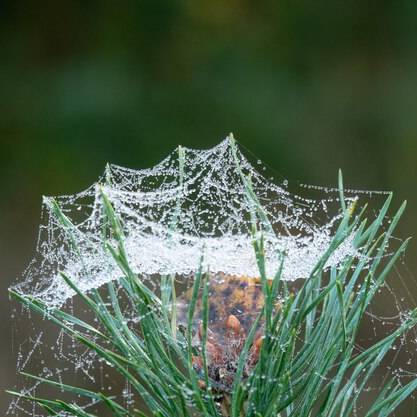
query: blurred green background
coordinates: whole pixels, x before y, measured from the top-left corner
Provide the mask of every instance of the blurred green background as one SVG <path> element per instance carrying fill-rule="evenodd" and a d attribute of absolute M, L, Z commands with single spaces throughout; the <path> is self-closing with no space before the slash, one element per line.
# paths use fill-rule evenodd
<path fill-rule="evenodd" d="M 400 236 L 417 235 L 417 2 L 409 0 L 385 1 L 317 1 L 181 0 L 89 1 L 3 1 L 0 6 L 0 85 L 2 100 L 0 115 L 0 197 L 1 349 L 0 390 L 14 385 L 17 348 L 13 341 L 7 289 L 31 259 L 36 240 L 42 194 L 68 194 L 82 190 L 97 179 L 107 161 L 134 168 L 148 167 L 159 161 L 178 144 L 197 148 L 213 146 L 232 131 L 241 143 L 286 177 L 312 184 L 335 185 L 338 167 L 342 167 L 347 187 L 394 190 L 398 201 L 408 198 L 409 206 L 400 228 Z M 414 275 L 417 268 L 415 241 L 409 249 L 407 262 Z M 9 400 L 2 392 L 0 410 L 5 409 Z"/>

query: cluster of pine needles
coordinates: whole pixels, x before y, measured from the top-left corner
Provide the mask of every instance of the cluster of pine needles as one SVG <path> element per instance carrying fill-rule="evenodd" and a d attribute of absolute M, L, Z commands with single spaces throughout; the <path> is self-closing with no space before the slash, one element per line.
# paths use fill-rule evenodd
<path fill-rule="evenodd" d="M 365 349 L 357 350 L 358 331 L 364 315 L 378 290 L 383 287 L 394 265 L 407 246 L 406 240 L 389 257 L 387 253 L 392 235 L 404 209 L 404 204 L 392 218 L 386 231 L 381 228 L 392 200 L 390 195 L 373 221 L 367 223 L 364 211 L 355 215 L 353 208 L 347 206 L 341 192 L 342 216 L 331 243 L 311 274 L 296 293 L 289 291 L 280 274 L 285 265 L 285 254 L 280 254 L 281 266 L 274 277 L 266 277 L 262 230 L 259 225 L 266 222 L 265 215 L 247 180 L 248 198 L 252 199 L 253 242 L 264 296 L 264 304 L 246 337 L 236 366 L 232 389 L 228 392 L 219 393 L 209 375 L 206 345 L 208 330 L 209 295 L 208 286 L 210 275 L 201 267 L 195 274 L 191 299 L 188 306 L 188 324 L 179 329 L 176 312 L 176 292 L 174 276 L 161 276 L 159 291 L 152 291 L 129 266 L 125 249 L 123 227 L 106 195 L 102 193 L 103 204 L 111 237 L 106 242 L 108 253 L 120 267 L 121 275 L 117 285 L 123 289 L 140 320 L 132 324 L 125 316 L 115 283 L 108 283 L 106 290 L 109 302 L 104 302 L 102 291 L 94 290 L 86 294 L 80 291 L 69 276 L 61 276 L 99 321 L 100 326 L 94 325 L 61 309 L 52 309 L 34 298 L 11 291 L 11 295 L 26 306 L 54 323 L 75 341 L 88 349 L 119 373 L 130 387 L 134 397 L 144 406 L 139 410 L 122 402 L 124 398 L 70 385 L 48 378 L 25 374 L 27 378 L 71 394 L 76 398 L 82 397 L 107 409 L 106 415 L 117 417 L 189 417 L 193 416 L 228 417 L 309 417 L 390 416 L 402 401 L 417 389 L 417 379 L 402 385 L 395 377 L 386 382 L 369 405 L 365 406 L 361 400 L 381 362 L 397 340 L 417 324 L 417 311 L 411 311 L 394 332 Z M 41 398 L 21 392 L 10 392 L 14 395 L 35 403 L 49 416 L 93 417 L 97 414 L 74 401 Z M 326 269 L 326 263 L 338 247 L 354 233 L 354 247 L 361 250 L 362 256 L 347 258 L 336 268 Z M 245 365 L 261 322 L 263 331 L 263 338 L 258 360 L 248 376 L 245 372 Z M 193 345 L 194 325 L 198 297 L 202 297 L 201 332 L 201 346 Z M 71 234 L 71 222 L 55 207 L 67 229 Z M 192 364 L 196 354 L 202 358 L 202 368 L 198 369 Z M 274 308 L 277 298 L 281 300 L 279 309 Z"/>

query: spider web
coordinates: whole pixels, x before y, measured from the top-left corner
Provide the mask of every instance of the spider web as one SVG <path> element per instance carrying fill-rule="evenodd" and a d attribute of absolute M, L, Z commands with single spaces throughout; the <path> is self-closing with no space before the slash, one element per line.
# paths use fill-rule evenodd
<path fill-rule="evenodd" d="M 134 272 L 142 275 L 191 274 L 197 270 L 201 256 L 204 251 L 204 267 L 211 272 L 256 277 L 259 273 L 252 244 L 251 217 L 256 202 L 265 214 L 264 233 L 267 275 L 273 277 L 279 266 L 279 253 L 285 253 L 284 281 L 308 277 L 332 239 L 332 233 L 340 215 L 328 216 L 329 205 L 337 200 L 337 193 L 328 190 L 326 198 L 318 200 L 302 198 L 289 192 L 285 181 L 278 185 L 264 177 L 243 155 L 236 146 L 233 138 L 229 137 L 214 148 L 207 150 L 179 148 L 152 169 L 133 170 L 109 164 L 104 174 L 97 183 L 79 194 L 53 198 L 43 197 L 43 224 L 40 228 L 36 257 L 26 271 L 22 281 L 14 288 L 20 293 L 33 296 L 53 307 L 60 306 L 75 294 L 65 283 L 59 273 L 64 272 L 84 291 L 99 287 L 109 281 L 117 279 L 120 274 L 118 267 L 113 263 L 103 245 L 103 229 L 106 223 L 101 192 L 108 197 L 122 223 L 129 262 Z M 348 256 L 360 255 L 352 244 L 352 238 L 348 238 L 329 260 L 326 266 L 337 266 Z M 246 179 L 250 179 L 255 201 L 248 198 Z M 57 214 L 56 206 L 63 212 Z M 325 220 L 318 223 L 319 217 Z"/>
<path fill-rule="evenodd" d="M 213 148 L 201 151 L 180 146 L 158 164 L 150 169 L 134 170 L 110 164 L 96 183 L 79 194 L 43 199 L 41 223 L 35 257 L 13 289 L 23 295 L 34 297 L 52 308 L 64 307 L 70 312 L 78 310 L 77 298 L 59 274 L 64 272 L 84 292 L 100 288 L 111 280 L 116 282 L 122 273 L 104 245 L 105 240 L 114 247 L 117 243 L 107 234 L 108 224 L 102 195 L 107 197 L 121 223 L 129 266 L 145 281 L 152 283 L 159 276 L 170 275 L 192 280 L 203 258 L 203 268 L 213 275 L 257 278 L 259 274 L 253 247 L 252 215 L 255 210 L 264 214 L 258 221 L 258 228 L 263 230 L 267 276 L 272 278 L 280 266 L 283 253 L 285 257 L 282 279 L 296 289 L 298 280 L 307 279 L 329 246 L 342 215 L 340 189 L 288 183 L 285 179 L 278 180 L 260 160 L 251 160 L 237 145 L 232 135 Z M 120 383 L 92 353 L 75 344 L 68 336 L 61 332 L 57 340 L 48 336 L 48 331 L 39 332 L 34 323 L 31 337 L 23 342 L 18 353 L 18 369 L 58 380 L 64 379 L 62 375 L 72 375 L 107 393 Z M 358 337 L 358 351 L 394 330 L 415 303 L 410 290 L 404 286 L 405 269 L 400 265 L 402 269 L 397 271 L 398 281 L 385 286 L 367 313 L 365 328 L 370 329 Z M 395 374 L 400 382 L 416 376 L 416 356 L 417 334 L 413 331 L 397 343 L 387 364 L 382 367 L 381 379 L 374 382 L 370 390 L 378 391 L 388 376 Z M 387 193 L 343 189 L 346 205 L 358 211 L 366 204 L 377 206 Z M 327 261 L 325 268 L 337 268 L 347 258 L 363 256 L 354 244 L 351 233 Z M 10 405 L 9 414 L 39 416 L 34 408 L 27 407 L 18 398 Z M 121 393 L 126 405 L 135 405 L 130 387 L 126 385 Z M 38 393 L 40 383 L 21 390 L 26 394 Z M 48 368 L 42 358 L 49 356 Z M 94 402 L 84 407 L 95 407 Z M 245 312 L 238 319 L 244 320 Z"/>

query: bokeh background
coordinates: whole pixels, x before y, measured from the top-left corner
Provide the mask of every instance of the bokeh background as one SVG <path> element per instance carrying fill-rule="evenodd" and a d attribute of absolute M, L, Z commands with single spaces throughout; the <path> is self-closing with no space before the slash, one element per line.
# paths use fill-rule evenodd
<path fill-rule="evenodd" d="M 3 1 L 0 6 L 0 276 L 1 280 L 0 327 L 0 413 L 6 409 L 9 398 L 2 392 L 15 384 L 16 346 L 12 339 L 12 324 L 7 289 L 31 259 L 35 244 L 40 213 L 41 195 L 69 194 L 82 190 L 97 179 L 107 161 L 134 168 L 148 167 L 159 161 L 178 144 L 197 148 L 212 146 L 232 130 L 241 143 L 287 178 L 312 184 L 335 185 L 338 169 L 342 167 L 347 187 L 394 190 L 397 202 L 408 198 L 409 206 L 398 233 L 403 237 L 417 233 L 417 2 L 410 0 L 383 1 L 243 0 L 213 0 L 55 1 Z M 414 241 L 408 252 L 410 288 L 416 289 L 417 245 Z M 402 415 L 410 417 L 411 402 Z"/>

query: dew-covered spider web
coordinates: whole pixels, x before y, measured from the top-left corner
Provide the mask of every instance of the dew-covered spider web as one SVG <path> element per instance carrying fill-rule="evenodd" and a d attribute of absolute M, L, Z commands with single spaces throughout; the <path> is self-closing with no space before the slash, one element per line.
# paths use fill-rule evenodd
<path fill-rule="evenodd" d="M 25 272 L 23 279 L 16 287 L 19 292 L 32 295 L 53 306 L 59 306 L 74 295 L 58 273 L 64 272 L 84 291 L 99 287 L 120 275 L 119 268 L 111 262 L 103 243 L 103 231 L 106 221 L 101 193 L 108 197 L 122 223 L 129 262 L 135 273 L 147 275 L 188 274 L 195 272 L 204 251 L 204 263 L 211 272 L 256 277 L 259 273 L 252 245 L 251 214 L 259 203 L 266 216 L 263 224 L 268 277 L 273 277 L 279 266 L 279 253 L 285 253 L 286 258 L 283 279 L 291 281 L 301 278 L 307 278 L 329 244 L 339 216 L 327 212 L 338 196 L 330 193 L 319 200 L 303 198 L 288 191 L 286 183 L 277 184 L 262 175 L 257 166 L 252 166 L 235 145 L 233 139 L 229 138 L 210 150 L 198 150 L 179 148 L 152 169 L 132 170 L 110 164 L 97 183 L 79 194 L 53 198 L 45 197 L 43 204 L 43 223 L 40 228 L 37 257 Z M 329 259 L 327 266 L 336 266 L 348 256 L 359 255 L 352 245 L 350 238 Z M 254 198 L 248 196 L 248 186 L 253 190 Z"/>
<path fill-rule="evenodd" d="M 250 280 L 260 276 L 253 244 L 255 234 L 262 230 L 266 275 L 272 279 L 283 262 L 282 277 L 295 292 L 299 282 L 308 278 L 331 243 L 345 209 L 358 212 L 368 204 L 377 209 L 387 196 L 384 192 L 364 191 L 293 184 L 277 176 L 261 162 L 244 153 L 230 136 L 213 148 L 201 151 L 180 146 L 153 168 L 135 170 L 109 164 L 98 181 L 86 190 L 77 194 L 43 199 L 42 218 L 36 250 L 36 255 L 13 290 L 25 297 L 29 296 L 51 308 L 63 308 L 72 313 L 79 308 L 79 299 L 61 276 L 68 276 L 77 287 L 86 294 L 111 282 L 117 283 L 123 273 L 113 257 L 109 256 L 109 247 L 117 248 L 117 241 L 110 235 L 106 202 L 111 203 L 118 220 L 129 265 L 133 272 L 151 287 L 156 287 L 161 276 L 181 277 L 182 286 L 189 287 L 200 267 L 215 277 L 222 277 L 220 285 L 224 303 L 235 294 L 241 279 Z M 64 375 L 108 392 L 120 387 L 119 394 L 128 408 L 138 405 L 129 384 L 125 385 L 110 371 L 106 370 L 106 363 L 97 361 L 94 353 L 81 347 L 62 331 L 57 340 L 46 331 L 39 332 L 34 326 L 33 334 L 22 343 L 18 353 L 18 370 L 34 372 L 43 377 L 52 377 L 61 382 Z M 398 281 L 384 287 L 377 303 L 367 311 L 367 330 L 361 332 L 357 348 L 358 352 L 393 329 L 404 319 L 409 308 L 415 305 L 411 289 L 403 287 L 404 272 L 398 272 Z M 393 372 L 399 381 L 416 376 L 417 367 L 416 358 L 417 335 L 412 332 L 398 341 L 388 363 L 383 364 L 379 380 L 375 380 L 368 390 L 377 392 Z M 364 254 L 354 241 L 355 229 L 334 251 L 323 267 L 327 270 L 336 270 L 345 264 L 346 259 L 363 260 Z M 9 415 L 44 415 L 17 399 L 9 407 Z M 39 393 L 41 382 L 37 381 L 22 391 L 27 394 Z M 233 312 L 242 322 L 248 313 L 242 306 L 241 316 Z M 126 319 L 136 321 L 127 307 Z M 390 244 L 401 244 L 401 239 L 391 238 Z M 93 400 L 83 406 L 88 409 L 96 405 Z M 226 285 L 228 277 L 233 277 L 234 286 Z M 389 256 L 395 250 L 390 247 L 383 256 Z M 360 408 L 356 416 L 362 416 Z"/>

